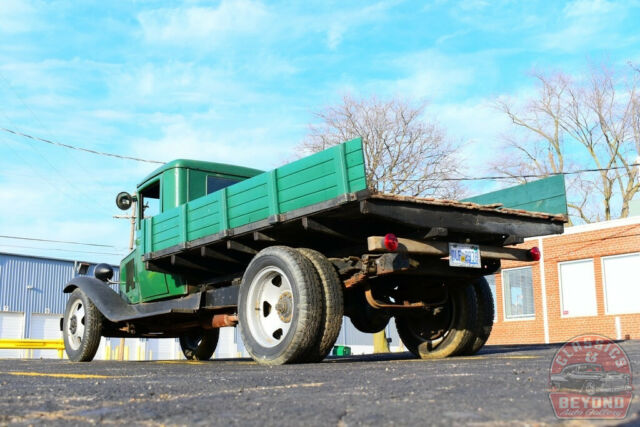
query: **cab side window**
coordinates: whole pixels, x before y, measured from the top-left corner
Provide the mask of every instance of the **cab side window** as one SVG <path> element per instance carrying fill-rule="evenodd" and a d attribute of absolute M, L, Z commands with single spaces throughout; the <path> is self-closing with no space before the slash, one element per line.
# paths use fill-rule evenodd
<path fill-rule="evenodd" d="M 238 182 L 238 180 L 236 180 L 207 175 L 206 188 L 206 194 L 210 194 L 210 193 L 214 192 Z"/>
<path fill-rule="evenodd" d="M 140 193 L 140 200 L 141 198 L 140 207 L 140 217 L 144 219 L 145 218 L 149 218 L 156 215 L 160 213 L 160 182 L 156 181 L 143 189 Z"/>

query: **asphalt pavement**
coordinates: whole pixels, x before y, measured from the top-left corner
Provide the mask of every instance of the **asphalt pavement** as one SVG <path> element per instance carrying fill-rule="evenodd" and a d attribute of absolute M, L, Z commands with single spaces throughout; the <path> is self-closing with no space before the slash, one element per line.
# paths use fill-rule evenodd
<path fill-rule="evenodd" d="M 72 363 L 61 360 L 0 360 L 0 425 L 73 425 L 100 424 L 155 425 L 264 425 L 272 426 L 445 425 L 541 425 L 558 423 L 551 408 L 548 384 L 550 363 L 559 346 L 512 346 L 508 347 L 485 347 L 477 356 L 428 361 L 412 359 L 408 353 L 338 358 L 330 358 L 321 363 L 270 367 L 259 366 L 249 359 L 215 360 L 204 362 L 180 361 L 152 361 L 138 362 L 96 361 L 88 363 Z M 640 365 L 640 340 L 620 343 L 636 368 Z M 635 391 L 626 424 L 640 423 L 640 403 Z M 570 421 L 569 425 L 582 425 L 584 421 Z"/>

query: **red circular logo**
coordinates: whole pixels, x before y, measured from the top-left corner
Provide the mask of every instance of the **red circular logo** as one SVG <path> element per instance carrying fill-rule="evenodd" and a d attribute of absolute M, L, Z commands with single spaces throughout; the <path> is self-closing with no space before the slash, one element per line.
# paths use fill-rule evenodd
<path fill-rule="evenodd" d="M 556 416 L 561 419 L 622 419 L 626 417 L 632 398 L 632 371 L 629 359 L 620 346 L 607 337 L 590 334 L 576 337 L 565 343 L 554 356 L 551 366 L 549 378 L 550 393 L 549 397 Z"/>

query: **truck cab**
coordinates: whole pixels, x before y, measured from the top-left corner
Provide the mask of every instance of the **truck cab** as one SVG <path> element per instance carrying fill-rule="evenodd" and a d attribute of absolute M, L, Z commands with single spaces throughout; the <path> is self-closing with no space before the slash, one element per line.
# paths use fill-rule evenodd
<path fill-rule="evenodd" d="M 260 170 L 226 164 L 186 159 L 177 159 L 163 165 L 151 173 L 137 186 L 135 210 L 135 248 L 122 260 L 120 268 L 121 274 L 120 293 L 125 296 L 127 301 L 132 304 L 189 294 L 189 287 L 179 275 L 146 270 L 140 251 L 140 244 L 144 222 L 148 223 L 157 215 L 196 199 L 262 173 Z"/>

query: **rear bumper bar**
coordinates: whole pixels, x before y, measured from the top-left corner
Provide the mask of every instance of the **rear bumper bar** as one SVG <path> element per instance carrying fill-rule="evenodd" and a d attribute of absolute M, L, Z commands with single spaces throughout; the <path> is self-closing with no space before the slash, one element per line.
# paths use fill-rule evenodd
<path fill-rule="evenodd" d="M 410 239 L 398 238 L 398 247 L 395 252 L 402 253 L 426 255 L 445 257 L 449 255 L 449 243 L 440 241 L 426 242 Z M 533 260 L 528 249 L 521 249 L 502 247 L 485 246 L 479 245 L 480 255 L 483 258 L 499 259 L 528 262 Z M 383 236 L 371 236 L 367 238 L 368 250 L 372 252 L 390 252 L 385 246 Z"/>

